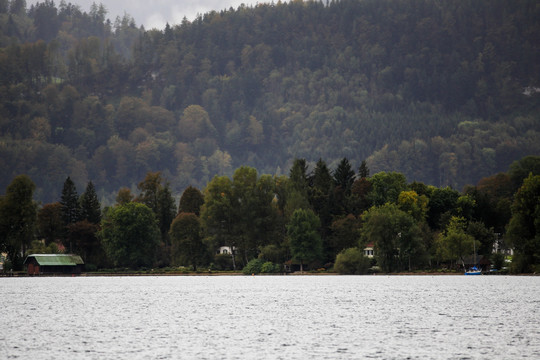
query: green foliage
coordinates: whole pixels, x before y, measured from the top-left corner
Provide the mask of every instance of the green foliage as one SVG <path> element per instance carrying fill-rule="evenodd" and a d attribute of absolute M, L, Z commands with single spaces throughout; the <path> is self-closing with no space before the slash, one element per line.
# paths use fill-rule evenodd
<path fill-rule="evenodd" d="M 363 215 L 364 225 L 362 229 L 362 237 L 363 243 L 373 242 L 376 259 L 378 264 L 384 272 L 388 272 L 401 271 L 406 269 L 411 270 L 415 267 L 421 266 L 425 258 L 425 254 L 426 250 L 423 246 L 420 230 L 412 216 L 399 209 L 395 204 L 387 204 L 380 207 L 373 207 Z"/>
<path fill-rule="evenodd" d="M 402 191 L 406 190 L 407 186 L 406 178 L 403 174 L 395 172 L 379 172 L 371 177 L 369 180 L 371 185 L 371 191 L 369 195 L 372 203 L 376 206 L 380 206 L 389 203 L 397 203 L 399 195 Z"/>
<path fill-rule="evenodd" d="M 233 264 L 232 259 L 230 254 L 216 254 L 214 257 L 212 265 L 213 265 L 213 269 L 220 271 L 228 271 L 233 270 Z"/>
<path fill-rule="evenodd" d="M 143 30 L 126 14 L 111 23 L 103 6 L 94 5 L 88 12 L 69 4 L 41 3 L 26 11 L 24 1 L 16 1 L 15 10 L 0 15 L 0 99 L 1 167 L 6 177 L 0 179 L 0 186 L 6 186 L 14 174 L 27 173 L 37 182 L 36 197 L 44 203 L 55 201 L 54 195 L 68 174 L 78 185 L 93 180 L 98 193 L 111 198 L 120 186 L 132 186 L 147 172 L 163 171 L 176 195 L 190 184 L 202 188 L 215 175 L 231 175 L 234 168 L 244 164 L 265 173 L 277 174 L 297 158 L 305 158 L 307 166 L 323 156 L 334 169 L 345 156 L 354 167 L 360 158 L 366 161 L 362 177 L 368 177 L 367 164 L 373 172 L 398 171 L 408 178 L 436 185 L 460 188 L 492 173 L 503 171 L 513 162 L 526 155 L 539 153 L 537 118 L 540 96 L 534 87 L 539 81 L 538 41 L 535 36 L 538 25 L 534 1 L 502 1 L 494 5 L 487 0 L 472 4 L 435 3 L 407 0 L 398 5 L 386 0 L 374 3 L 361 1 L 336 1 L 326 6 L 320 2 L 261 4 L 205 14 L 199 19 L 162 30 Z"/>
<path fill-rule="evenodd" d="M 280 271 L 280 265 L 272 263 L 273 262 L 265 262 L 261 267 L 261 273 L 265 273 L 269 274 L 274 273 L 279 273 Z"/>
<path fill-rule="evenodd" d="M 540 175 L 533 176 L 532 173 L 523 181 L 523 185 L 519 189 L 514 198 L 514 202 L 512 206 L 512 217 L 508 226 L 507 235 L 507 239 L 514 248 L 516 253 L 513 263 L 513 271 L 518 272 L 528 272 L 532 271 L 534 265 L 540 264 Z"/>
<path fill-rule="evenodd" d="M 62 207 L 60 202 L 49 204 L 45 204 L 37 213 L 37 220 L 36 224 L 39 237 L 44 239 L 46 245 L 47 245 L 61 239 L 64 234 L 64 228 L 65 226 L 62 219 Z"/>
<path fill-rule="evenodd" d="M 15 177 L 6 189 L 6 195 L 0 197 L 0 250 L 7 253 L 8 259 L 16 271 L 21 269 L 22 263 L 21 253 L 25 253 L 27 249 L 34 237 L 37 212 L 37 207 L 33 199 L 35 185 L 29 177 L 25 175 L 20 175 Z"/>
<path fill-rule="evenodd" d="M 205 203 L 201 211 L 201 215 L 206 231 L 210 234 L 216 236 L 219 245 L 226 245 L 235 249 L 240 256 L 243 264 L 247 264 L 251 259 L 257 257 L 260 248 L 274 242 L 280 242 L 280 224 L 276 207 L 274 203 L 275 193 L 275 181 L 273 177 L 266 175 L 259 177 L 255 169 L 248 167 L 241 167 L 234 172 L 232 181 L 226 177 L 215 177 L 208 185 L 205 192 Z"/>
<path fill-rule="evenodd" d="M 303 265 L 305 262 L 309 262 L 321 259 L 322 255 L 322 245 L 321 238 L 318 232 L 318 228 L 320 227 L 320 221 L 316 214 L 311 210 L 297 209 L 299 210 L 295 210 L 287 227 L 287 232 L 292 259 L 300 261 L 301 265 L 301 272 L 303 269 Z"/>
<path fill-rule="evenodd" d="M 135 200 L 148 206 L 155 214 L 160 229 L 162 240 L 165 244 L 169 244 L 168 234 L 170 225 L 176 214 L 176 207 L 174 198 L 172 196 L 168 182 L 163 186 L 163 180 L 161 176 L 161 172 L 149 172 L 143 181 L 138 184 L 138 187 L 141 193 Z"/>
<path fill-rule="evenodd" d="M 340 188 L 345 194 L 349 194 L 350 190 L 355 178 L 355 174 L 347 158 L 343 158 L 339 163 L 334 172 L 333 176 L 336 187 Z"/>
<path fill-rule="evenodd" d="M 101 225 L 101 229 L 98 233 L 106 252 L 108 258 L 115 267 L 127 267 L 136 268 L 142 266 L 151 266 L 154 261 L 159 242 L 159 228 L 154 214 L 148 206 L 140 203 L 130 203 L 110 208 L 104 215 Z"/>
<path fill-rule="evenodd" d="M 505 255 L 502 253 L 495 253 L 491 255 L 492 269 L 497 269 L 495 270 L 501 271 L 505 265 Z"/>
<path fill-rule="evenodd" d="M 271 245 L 264 246 L 259 254 L 258 258 L 265 260 L 268 262 L 279 264 L 283 264 L 288 260 L 286 251 L 286 247 L 281 244 L 279 245 L 273 244 L 269 244 Z"/>
<path fill-rule="evenodd" d="M 429 202 L 429 199 L 424 195 L 419 196 L 415 191 L 402 191 L 399 195 L 397 203 L 399 208 L 410 215 L 418 222 L 425 221 Z"/>
<path fill-rule="evenodd" d="M 64 183 L 60 203 L 62 207 L 62 218 L 66 226 L 70 224 L 74 223 L 80 220 L 81 216 L 81 211 L 78 194 L 74 183 L 69 176 L 68 176 Z"/>
<path fill-rule="evenodd" d="M 370 266 L 371 262 L 369 258 L 364 256 L 363 250 L 357 247 L 353 247 L 344 250 L 337 255 L 334 266 L 334 270 L 340 274 L 351 275 L 359 275 L 366 274 Z"/>
<path fill-rule="evenodd" d="M 87 220 L 91 223 L 95 224 L 99 224 L 101 221 L 101 205 L 97 197 L 93 183 L 90 181 L 87 186 L 86 190 L 81 197 L 81 202 L 80 200 L 81 208 L 81 216 L 82 220 Z"/>
<path fill-rule="evenodd" d="M 60 251 L 56 243 L 51 243 L 47 245 L 43 242 L 39 240 L 33 240 L 30 245 L 30 246 L 27 250 L 25 256 L 32 254 L 56 254 L 60 253 Z"/>
<path fill-rule="evenodd" d="M 436 229 L 444 229 L 446 225 L 444 215 L 455 215 L 457 203 L 459 196 L 459 192 L 448 187 L 443 188 L 434 188 L 429 199 L 428 222 L 431 228 Z"/>
<path fill-rule="evenodd" d="M 344 218 L 336 220 L 331 224 L 331 228 L 332 234 L 330 240 L 330 245 L 331 251 L 330 258 L 334 259 L 343 250 L 354 247 L 359 245 L 361 225 L 361 221 L 351 214 L 350 214 Z"/>
<path fill-rule="evenodd" d="M 172 243 L 171 258 L 173 265 L 191 265 L 195 271 L 206 255 L 207 249 L 202 241 L 200 220 L 194 213 L 180 213 L 174 220 L 171 225 L 169 234 Z"/>
<path fill-rule="evenodd" d="M 493 251 L 493 247 L 495 240 L 494 228 L 488 228 L 484 223 L 477 221 L 470 221 L 465 232 L 470 235 L 479 242 L 479 246 L 476 248 L 477 254 L 489 256 Z"/>
<path fill-rule="evenodd" d="M 198 216 L 200 215 L 200 210 L 204 202 L 204 197 L 200 190 L 192 186 L 185 189 L 180 199 L 178 208 L 179 212 L 192 213 Z"/>
<path fill-rule="evenodd" d="M 442 248 L 438 250 L 440 254 L 444 254 L 443 260 L 448 260 L 463 263 L 465 258 L 475 255 L 475 248 L 477 252 L 480 246 L 480 242 L 475 240 L 473 236 L 466 233 L 466 222 L 465 218 L 453 216 L 446 228 L 444 235 L 440 238 L 439 245 Z"/>
<path fill-rule="evenodd" d="M 248 275 L 261 273 L 264 264 L 265 264 L 264 260 L 260 259 L 252 259 L 252 260 L 248 262 L 244 268 L 242 270 L 243 274 Z"/>
<path fill-rule="evenodd" d="M 515 190 L 522 186 L 524 180 L 531 174 L 536 175 L 540 175 L 540 156 L 526 156 L 523 158 L 515 161 L 510 165 L 509 169 L 508 174 L 511 180 Z"/>
<path fill-rule="evenodd" d="M 83 220 L 75 223 L 69 224 L 67 228 L 67 238 L 65 242 L 67 251 L 80 255 L 85 263 L 89 263 L 102 266 L 106 265 L 106 256 L 100 240 L 98 236 L 99 224 L 95 224 L 87 220 Z"/>

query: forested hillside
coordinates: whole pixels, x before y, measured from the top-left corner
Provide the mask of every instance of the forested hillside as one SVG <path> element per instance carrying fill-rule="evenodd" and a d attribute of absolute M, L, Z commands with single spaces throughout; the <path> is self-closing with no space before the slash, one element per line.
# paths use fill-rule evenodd
<path fill-rule="evenodd" d="M 132 188 L 150 171 L 161 171 L 175 193 L 181 193 L 189 184 L 202 188 L 215 175 L 229 175 L 241 165 L 256 167 L 260 173 L 279 174 L 287 172 L 295 158 L 305 158 L 312 165 L 322 157 L 332 169 L 346 156 L 355 169 L 365 158 L 373 174 L 382 170 L 402 172 L 407 178 L 438 186 L 475 184 L 480 178 L 507 170 L 510 164 L 526 155 L 540 153 L 540 4 L 534 0 L 477 0 L 473 1 L 381 0 L 276 3 L 209 13 L 163 30 L 144 30 L 127 15 L 110 22 L 105 7 L 96 5 L 87 12 L 70 4 L 47 1 L 27 8 L 24 0 L 0 0 L 0 186 L 3 190 L 16 175 L 26 173 L 37 183 L 36 198 L 46 202 L 55 200 L 68 174 L 80 188 L 92 180 L 102 201 L 112 203 L 119 187 L 131 184 Z"/>

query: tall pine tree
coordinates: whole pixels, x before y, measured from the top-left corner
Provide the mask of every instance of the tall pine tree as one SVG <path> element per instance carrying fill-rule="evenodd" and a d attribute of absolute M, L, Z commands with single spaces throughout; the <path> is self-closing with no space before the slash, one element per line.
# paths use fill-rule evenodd
<path fill-rule="evenodd" d="M 61 199 L 60 203 L 62 207 L 62 218 L 66 226 L 70 224 L 74 223 L 80 220 L 81 216 L 81 211 L 79 201 L 79 199 L 75 185 L 68 175 L 64 183 L 62 191 Z"/>
<path fill-rule="evenodd" d="M 81 219 L 86 220 L 94 224 L 99 224 L 101 221 L 101 206 L 96 193 L 95 188 L 91 180 L 87 185 L 86 190 L 81 197 Z"/>

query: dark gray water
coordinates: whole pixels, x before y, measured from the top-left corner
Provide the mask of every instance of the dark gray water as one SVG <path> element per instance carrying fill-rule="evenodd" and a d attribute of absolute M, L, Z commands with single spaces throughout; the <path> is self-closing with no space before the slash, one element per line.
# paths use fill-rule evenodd
<path fill-rule="evenodd" d="M 197 277 L 142 277 L 0 278 L 0 358 L 69 359 L 302 359 L 308 358 L 329 359 L 493 359 L 540 358 L 540 277 L 463 276 L 301 276 Z"/>

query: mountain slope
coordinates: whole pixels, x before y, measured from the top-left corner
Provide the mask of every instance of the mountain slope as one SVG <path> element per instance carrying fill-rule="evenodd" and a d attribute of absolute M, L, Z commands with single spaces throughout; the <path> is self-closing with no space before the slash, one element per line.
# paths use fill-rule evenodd
<path fill-rule="evenodd" d="M 24 14 L 6 10 L 0 16 L 1 39 L 0 64 L 1 79 L 0 150 L 3 188 L 18 173 L 28 173 L 38 186 L 38 196 L 45 201 L 55 200 L 64 179 L 70 174 L 80 188 L 91 179 L 106 200 L 122 186 L 135 186 L 147 171 L 161 170 L 177 193 L 192 183 L 202 188 L 214 174 L 230 174 L 239 165 L 250 165 L 265 173 L 286 173 L 295 157 L 304 157 L 312 164 L 322 157 L 333 169 L 341 158 L 347 157 L 355 167 L 365 158 L 373 172 L 387 170 L 402 171 L 408 178 L 432 184 L 459 187 L 508 168 L 509 164 L 527 154 L 540 154 L 540 92 L 540 9 L 535 1 L 464 1 L 460 2 L 346 0 L 327 3 L 295 1 L 209 13 L 193 21 L 159 31 L 138 29 L 128 16 L 111 24 L 99 6 L 86 13 L 63 4 L 58 10 L 48 1 Z M 44 20 L 42 7 L 57 14 Z"/>

